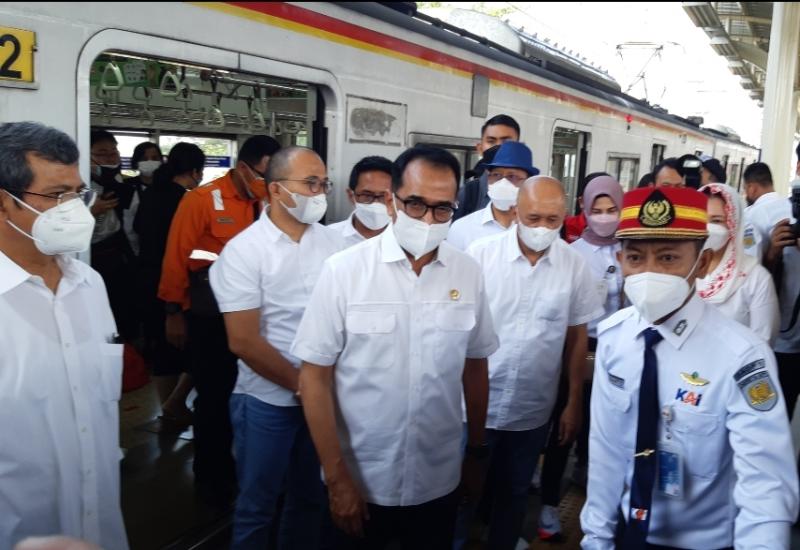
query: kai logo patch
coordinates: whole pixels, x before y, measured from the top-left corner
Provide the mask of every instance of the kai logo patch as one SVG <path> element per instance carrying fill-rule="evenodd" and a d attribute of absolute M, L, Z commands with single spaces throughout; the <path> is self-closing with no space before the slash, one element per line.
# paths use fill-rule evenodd
<path fill-rule="evenodd" d="M 683 403 L 694 406 L 699 406 L 701 399 L 703 394 L 693 392 L 685 389 L 679 388 L 677 391 L 675 399 Z"/>
<path fill-rule="evenodd" d="M 660 191 L 655 190 L 647 199 L 640 208 L 639 221 L 643 227 L 661 227 L 671 224 L 675 218 L 675 210 L 673 205 Z"/>
<path fill-rule="evenodd" d="M 778 398 L 769 374 L 766 370 L 762 370 L 739 382 L 739 387 L 750 406 L 754 409 L 760 411 L 768 411 L 772 409 L 777 402 Z"/>

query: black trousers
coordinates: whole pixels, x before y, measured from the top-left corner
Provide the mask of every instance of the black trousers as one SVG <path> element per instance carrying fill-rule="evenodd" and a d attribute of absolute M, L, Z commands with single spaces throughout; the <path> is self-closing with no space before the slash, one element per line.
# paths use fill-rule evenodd
<path fill-rule="evenodd" d="M 196 481 L 214 487 L 222 487 L 234 484 L 236 479 L 232 450 L 233 438 L 230 417 L 229 400 L 237 378 L 237 359 L 229 350 L 224 322 L 221 315 L 209 317 L 194 315 L 190 311 L 187 315 L 188 327 L 188 342 L 191 358 L 191 372 L 197 393 L 194 417 L 194 445 L 195 449 L 194 472 Z"/>
<path fill-rule="evenodd" d="M 364 538 L 351 537 L 334 527 L 333 544 L 326 540 L 325 547 L 340 550 L 384 550 L 390 543 L 398 543 L 403 550 L 452 550 L 459 495 L 457 490 L 445 496 L 416 506 L 383 506 L 368 504 L 369 519 L 364 524 Z"/>
<path fill-rule="evenodd" d="M 113 235 L 91 246 L 91 265 L 103 278 L 119 334 L 126 340 L 132 340 L 138 336 L 137 302 L 137 291 L 133 277 L 136 272 L 136 261 L 124 232 L 120 231 Z"/>
<path fill-rule="evenodd" d="M 800 353 L 776 353 L 779 379 L 784 395 L 790 423 L 791 422 L 798 397 L 800 394 Z"/>

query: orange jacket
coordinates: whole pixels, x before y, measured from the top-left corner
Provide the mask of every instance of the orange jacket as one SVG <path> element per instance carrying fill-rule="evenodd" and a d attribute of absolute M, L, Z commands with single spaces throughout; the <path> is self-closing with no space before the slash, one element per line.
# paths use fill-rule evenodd
<path fill-rule="evenodd" d="M 162 301 L 180 303 L 185 310 L 190 307 L 189 294 L 189 272 L 198 270 L 211 264 L 207 261 L 189 259 L 190 254 L 197 249 L 219 254 L 226 243 L 251 224 L 255 220 L 256 205 L 260 207 L 258 199 L 242 198 L 237 191 L 232 178 L 234 170 L 230 170 L 227 174 L 206 185 L 197 188 L 185 194 L 180 203 L 171 224 L 165 254 L 163 260 L 158 296 Z"/>

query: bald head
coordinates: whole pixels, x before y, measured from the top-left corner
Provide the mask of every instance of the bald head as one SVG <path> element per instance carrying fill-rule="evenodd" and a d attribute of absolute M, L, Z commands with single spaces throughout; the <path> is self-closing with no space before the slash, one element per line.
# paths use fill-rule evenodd
<path fill-rule="evenodd" d="M 309 148 L 298 146 L 292 146 L 278 151 L 271 157 L 265 179 L 268 183 L 291 177 L 291 173 L 296 170 L 309 165 L 315 166 L 324 164 L 319 156 L 316 152 Z"/>
<path fill-rule="evenodd" d="M 57 536 L 51 537 L 29 538 L 22 541 L 16 545 L 14 550 L 100 550 L 96 545 L 68 537 Z"/>
<path fill-rule="evenodd" d="M 566 213 L 566 194 L 560 181 L 547 176 L 535 176 L 526 180 L 520 188 L 518 199 L 517 213 L 520 223 L 533 227 L 547 227 L 551 229 L 559 228 L 563 223 Z"/>

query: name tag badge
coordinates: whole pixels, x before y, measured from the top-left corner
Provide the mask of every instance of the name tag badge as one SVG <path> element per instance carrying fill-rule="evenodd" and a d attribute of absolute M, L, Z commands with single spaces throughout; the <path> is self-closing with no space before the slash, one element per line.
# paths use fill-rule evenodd
<path fill-rule="evenodd" d="M 684 478 L 683 463 L 683 451 L 677 442 L 673 441 L 663 441 L 659 443 L 657 456 L 658 464 L 657 491 L 661 494 L 670 498 L 681 499 L 683 495 Z"/>

